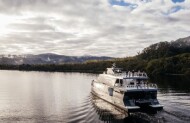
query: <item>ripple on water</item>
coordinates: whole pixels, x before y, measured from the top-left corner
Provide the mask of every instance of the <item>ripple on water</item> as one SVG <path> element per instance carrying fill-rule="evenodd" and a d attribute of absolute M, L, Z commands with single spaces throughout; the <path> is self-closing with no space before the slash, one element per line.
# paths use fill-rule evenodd
<path fill-rule="evenodd" d="M 165 106 L 163 111 L 161 111 L 156 114 L 143 113 L 139 112 L 131 114 L 131 117 L 126 117 L 125 113 L 120 111 L 115 107 L 104 101 L 99 98 L 94 98 L 90 93 L 91 83 L 90 85 L 91 80 L 95 78 L 94 75 L 75 73 L 60 73 L 38 72 L 31 72 L 9 71 L 0 71 L 0 122 L 7 122 L 40 123 L 46 123 L 67 122 L 74 123 L 78 122 L 91 123 L 111 122 L 122 123 L 166 123 L 188 123 L 190 120 L 190 95 L 189 91 L 177 90 L 175 88 L 171 88 L 167 86 L 163 86 L 164 88 L 160 88 L 158 94 L 158 98 L 161 104 Z M 169 82 L 165 84 L 173 83 Z"/>
<path fill-rule="evenodd" d="M 89 95 L 83 102 L 79 104 L 72 107 L 70 107 L 68 122 L 70 123 L 83 122 L 93 122 L 96 118 L 94 117 L 96 114 L 92 105 L 91 104 L 91 99 Z"/>

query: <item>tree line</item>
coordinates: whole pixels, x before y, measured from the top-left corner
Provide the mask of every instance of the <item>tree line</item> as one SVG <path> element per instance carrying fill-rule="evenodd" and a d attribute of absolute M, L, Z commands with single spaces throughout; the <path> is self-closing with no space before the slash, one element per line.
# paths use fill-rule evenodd
<path fill-rule="evenodd" d="M 8 64 L 0 65 L 0 69 L 13 70 L 35 71 L 47 71 L 68 72 L 87 72 L 98 73 L 103 72 L 106 68 L 111 67 L 114 62 L 117 66 L 122 68 L 126 71 L 139 71 L 137 70 L 148 72 L 149 76 L 158 75 L 190 75 L 190 47 L 189 42 L 183 39 L 179 39 L 179 40 L 171 42 L 162 42 L 155 44 L 152 45 L 146 48 L 140 53 L 137 55 L 133 57 L 120 58 L 116 58 L 111 60 L 103 60 L 105 61 L 94 60 L 88 61 L 84 63 L 80 63 L 60 64 L 34 64 L 10 65 Z"/>

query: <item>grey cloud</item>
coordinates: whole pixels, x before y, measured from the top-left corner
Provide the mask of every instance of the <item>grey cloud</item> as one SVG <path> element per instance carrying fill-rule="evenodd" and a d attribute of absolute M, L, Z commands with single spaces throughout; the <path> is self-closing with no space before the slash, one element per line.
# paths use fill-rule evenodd
<path fill-rule="evenodd" d="M 0 42 L 1 46 L 0 53 L 13 53 L 19 54 L 23 52 L 36 54 L 41 53 L 49 52 L 68 55 L 82 55 L 86 54 L 95 55 L 105 55 L 118 57 L 131 56 L 137 54 L 137 52 L 141 50 L 150 44 L 160 42 L 158 41 L 172 40 L 189 35 L 189 29 L 188 27 L 190 20 L 187 15 L 189 15 L 190 13 L 189 7 L 187 3 L 182 3 L 186 9 L 180 11 L 169 15 L 164 15 L 163 12 L 169 10 L 173 5 L 173 3 L 166 1 L 162 5 L 162 2 L 153 1 L 148 3 L 139 4 L 137 8 L 132 11 L 126 7 L 115 6 L 111 6 L 107 0 L 82 0 L 78 1 L 74 0 L 0 0 L 0 15 L 5 16 L 16 17 L 15 21 L 5 22 L 6 26 L 2 25 L 2 29 L 10 29 L 1 34 L 0 35 Z M 1 23 L 0 28 L 1 30 Z"/>
<path fill-rule="evenodd" d="M 6 28 L 19 29 L 21 31 L 28 31 L 32 32 L 39 31 L 47 30 L 48 32 L 48 30 L 52 31 L 55 30 L 54 27 L 50 26 L 51 25 L 39 24 L 25 24 L 21 23 L 23 24 L 11 24 Z"/>

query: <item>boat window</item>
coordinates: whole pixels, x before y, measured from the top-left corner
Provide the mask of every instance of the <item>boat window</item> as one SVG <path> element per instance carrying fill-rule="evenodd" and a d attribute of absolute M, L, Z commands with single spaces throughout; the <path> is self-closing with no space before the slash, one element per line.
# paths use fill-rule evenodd
<path fill-rule="evenodd" d="M 134 85 L 134 82 L 130 82 L 130 85 Z"/>
<path fill-rule="evenodd" d="M 113 88 L 110 88 L 109 86 L 108 91 L 109 95 L 112 96 L 113 96 Z"/>
<path fill-rule="evenodd" d="M 147 92 L 145 91 L 141 92 L 143 91 L 139 92 L 126 92 L 125 94 L 125 98 L 138 100 L 139 99 L 156 99 L 157 97 L 157 92 L 155 91 Z"/>
<path fill-rule="evenodd" d="M 119 83 L 119 79 L 116 79 L 116 83 Z"/>
<path fill-rule="evenodd" d="M 115 86 L 122 86 L 123 84 L 123 80 L 121 79 L 116 79 Z"/>
<path fill-rule="evenodd" d="M 120 84 L 122 87 L 123 83 L 123 80 L 121 78 L 120 80 Z"/>
<path fill-rule="evenodd" d="M 116 79 L 115 86 L 119 86 L 119 79 Z"/>

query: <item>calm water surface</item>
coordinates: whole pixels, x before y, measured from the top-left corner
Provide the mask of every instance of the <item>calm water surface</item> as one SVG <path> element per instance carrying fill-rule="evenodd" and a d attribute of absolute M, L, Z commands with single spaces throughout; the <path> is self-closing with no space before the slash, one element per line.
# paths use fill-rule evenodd
<path fill-rule="evenodd" d="M 53 122 L 51 123 L 60 122 L 67 122 L 71 123 L 80 122 L 89 123 L 114 122 L 151 123 L 163 123 L 167 122 L 172 123 L 188 123 L 190 120 L 190 81 L 187 79 L 181 79 L 172 77 L 152 80 L 158 83 L 159 90 L 158 97 L 161 104 L 165 105 L 164 110 L 157 113 L 158 114 L 140 113 L 136 113 L 131 115 L 131 117 L 126 118 L 125 112 L 120 111 L 115 107 L 94 96 L 90 94 L 91 88 L 91 80 L 97 77 L 97 74 L 71 73 L 65 73 L 33 72 L 9 71 L 0 71 L 0 122 L 21 122 L 25 123 L 38 122 Z"/>

